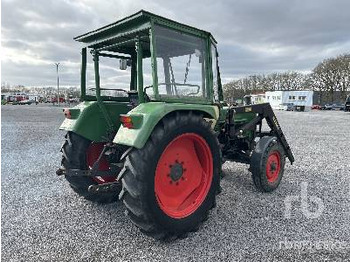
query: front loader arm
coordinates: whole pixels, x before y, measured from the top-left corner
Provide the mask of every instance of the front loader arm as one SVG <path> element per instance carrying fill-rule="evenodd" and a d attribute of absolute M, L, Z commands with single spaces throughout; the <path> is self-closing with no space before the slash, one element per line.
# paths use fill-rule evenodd
<path fill-rule="evenodd" d="M 265 103 L 261 104 L 258 104 L 238 107 L 234 107 L 234 113 L 247 113 L 249 112 L 256 113 L 256 117 L 235 131 L 235 135 L 242 131 L 247 130 L 260 123 L 261 125 L 262 120 L 265 119 L 272 132 L 274 136 L 276 136 L 278 140 L 281 144 L 291 164 L 295 161 L 293 154 L 289 145 L 279 124 L 277 118 L 274 113 L 269 103 Z M 260 132 L 263 134 L 265 133 Z"/>

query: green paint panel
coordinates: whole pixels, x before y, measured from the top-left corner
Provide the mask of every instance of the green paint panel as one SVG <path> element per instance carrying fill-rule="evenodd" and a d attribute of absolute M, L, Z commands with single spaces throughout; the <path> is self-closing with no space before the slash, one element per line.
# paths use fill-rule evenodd
<path fill-rule="evenodd" d="M 246 112 L 244 113 L 235 113 L 234 116 L 234 123 L 235 123 L 237 128 L 238 128 L 243 125 L 246 124 L 252 120 L 256 117 L 256 113 L 252 112 Z M 254 138 L 253 137 L 253 131 L 249 130 L 245 130 L 244 132 L 243 130 L 243 135 L 251 138 L 250 139 Z"/>
<path fill-rule="evenodd" d="M 97 102 L 95 101 L 87 101 L 77 105 L 72 111 L 79 112 L 79 117 L 74 119 L 65 119 L 60 128 L 62 130 L 71 131 L 76 133 L 90 140 L 95 141 L 101 142 L 106 140 L 106 133 L 108 129 L 107 123 L 105 119 Z M 129 110 L 128 103 L 124 102 L 104 102 L 105 107 L 111 118 L 113 122 L 115 131 L 117 130 L 120 125 L 119 114 L 126 114 Z"/>
<path fill-rule="evenodd" d="M 114 143 L 126 145 L 131 146 L 138 148 L 142 148 L 148 139 L 157 123 L 165 116 L 169 113 L 175 111 L 181 111 L 188 110 L 197 111 L 203 113 L 205 117 L 215 119 L 216 122 L 219 117 L 219 107 L 211 105 L 186 104 L 176 103 L 150 102 L 141 104 L 129 112 L 128 115 L 132 116 L 133 114 L 138 115 L 143 115 L 143 119 L 141 128 L 135 129 L 129 129 L 121 126 L 118 131 L 113 141 Z"/>
<path fill-rule="evenodd" d="M 234 114 L 234 122 L 238 124 L 242 124 L 247 123 L 256 117 L 256 113 L 252 112 L 248 112 L 244 113 L 238 113 Z"/>

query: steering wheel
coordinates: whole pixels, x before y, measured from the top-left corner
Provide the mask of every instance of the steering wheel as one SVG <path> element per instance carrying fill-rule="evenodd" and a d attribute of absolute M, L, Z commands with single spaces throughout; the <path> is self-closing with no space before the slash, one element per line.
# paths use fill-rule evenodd
<path fill-rule="evenodd" d="M 182 86 L 197 87 L 197 91 L 195 92 L 191 92 L 193 93 L 186 94 L 187 96 L 196 95 L 198 94 L 200 90 L 200 86 L 199 85 L 189 84 L 173 83 L 158 83 L 158 86 L 165 85 L 169 85 L 174 84 L 176 90 L 177 88 L 177 86 Z M 144 87 L 144 93 L 146 93 L 146 90 L 152 87 L 153 87 L 153 85 L 149 85 L 149 86 Z M 177 97 L 181 97 L 180 96 L 176 94 Z"/>
<path fill-rule="evenodd" d="M 124 92 L 128 94 L 128 91 L 124 89 L 115 88 L 117 89 L 109 88 L 100 88 L 100 90 L 116 91 L 119 91 Z M 96 88 L 89 88 L 89 90 L 96 90 Z"/>

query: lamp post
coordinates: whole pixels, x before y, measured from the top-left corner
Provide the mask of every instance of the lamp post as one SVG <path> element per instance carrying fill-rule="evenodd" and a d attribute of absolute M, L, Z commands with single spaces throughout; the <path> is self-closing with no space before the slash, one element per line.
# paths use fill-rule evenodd
<path fill-rule="evenodd" d="M 59 90 L 59 64 L 61 63 L 55 63 L 56 67 L 57 78 L 57 82 L 58 96 L 57 103 L 58 101 L 58 106 L 60 105 L 60 101 Z"/>

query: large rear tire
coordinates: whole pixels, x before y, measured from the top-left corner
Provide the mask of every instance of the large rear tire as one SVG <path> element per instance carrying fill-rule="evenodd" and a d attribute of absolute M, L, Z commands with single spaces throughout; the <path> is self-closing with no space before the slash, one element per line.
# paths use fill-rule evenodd
<path fill-rule="evenodd" d="M 165 118 L 157 125 L 143 148 L 132 150 L 126 158 L 124 169 L 120 174 L 123 187 L 119 197 L 124 203 L 131 221 L 139 227 L 141 231 L 152 237 L 159 239 L 182 236 L 187 232 L 196 230 L 207 217 L 210 209 L 215 206 L 216 197 L 219 187 L 221 165 L 219 144 L 215 134 L 208 123 L 201 117 L 190 112 L 184 113 L 177 112 Z"/>
<path fill-rule="evenodd" d="M 66 139 L 61 149 L 62 155 L 62 160 L 61 164 L 64 169 L 75 169 L 86 170 L 92 167 L 93 164 L 97 159 L 103 148 L 103 143 L 95 143 L 73 132 L 67 132 L 65 137 Z M 95 178 L 84 176 L 65 176 L 71 187 L 76 193 L 88 200 L 101 203 L 109 203 L 118 200 L 118 195 L 121 189 L 121 184 L 118 191 L 97 193 L 92 193 L 88 191 L 89 186 L 116 181 L 116 177 L 93 177 Z M 104 156 L 100 163 L 99 170 L 108 170 L 110 164 Z"/>

